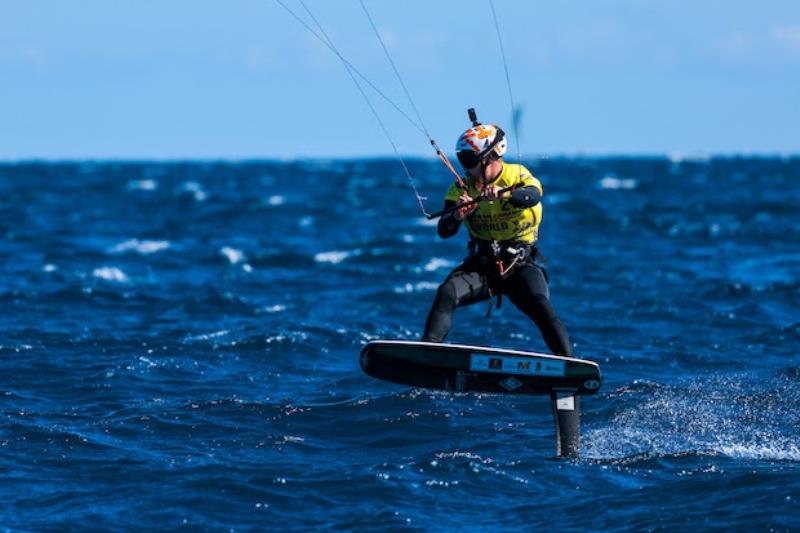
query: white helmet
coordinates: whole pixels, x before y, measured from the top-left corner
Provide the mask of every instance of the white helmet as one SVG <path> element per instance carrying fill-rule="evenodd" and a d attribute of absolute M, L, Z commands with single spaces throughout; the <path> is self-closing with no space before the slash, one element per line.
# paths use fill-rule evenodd
<path fill-rule="evenodd" d="M 507 142 L 505 134 L 501 128 L 493 125 L 488 125 L 478 124 L 463 132 L 457 141 L 456 148 L 457 157 L 464 168 L 472 168 L 482 161 L 492 158 L 498 158 L 503 156 L 507 150 Z"/>

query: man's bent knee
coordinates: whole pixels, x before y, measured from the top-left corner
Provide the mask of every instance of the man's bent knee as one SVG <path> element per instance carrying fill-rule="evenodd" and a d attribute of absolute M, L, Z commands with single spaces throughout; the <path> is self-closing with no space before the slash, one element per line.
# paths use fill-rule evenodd
<path fill-rule="evenodd" d="M 458 303 L 458 297 L 455 283 L 451 280 L 447 280 L 438 288 L 436 300 L 436 304 L 443 306 L 455 308 Z"/>

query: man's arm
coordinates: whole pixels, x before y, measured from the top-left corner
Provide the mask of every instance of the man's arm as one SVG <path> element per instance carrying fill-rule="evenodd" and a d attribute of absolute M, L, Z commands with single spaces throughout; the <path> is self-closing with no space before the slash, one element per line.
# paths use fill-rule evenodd
<path fill-rule="evenodd" d="M 535 185 L 516 189 L 510 194 L 509 203 L 513 206 L 519 208 L 529 208 L 538 204 L 541 200 L 541 192 Z"/>
<path fill-rule="evenodd" d="M 457 233 L 462 221 L 456 218 L 457 211 L 455 210 L 441 217 L 440 217 L 437 228 L 438 234 L 443 240 L 453 236 Z M 456 202 L 448 200 L 444 205 L 444 209 L 448 209 L 456 205 Z"/>

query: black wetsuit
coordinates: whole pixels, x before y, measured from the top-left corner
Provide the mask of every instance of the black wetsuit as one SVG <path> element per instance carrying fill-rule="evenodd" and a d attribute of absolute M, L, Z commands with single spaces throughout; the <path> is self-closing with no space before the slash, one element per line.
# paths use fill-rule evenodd
<path fill-rule="evenodd" d="M 478 257 L 468 259 L 453 271 L 439 288 L 434 302 L 427 319 L 422 341 L 441 342 L 446 338 L 451 326 L 452 316 L 455 308 L 487 300 L 490 296 L 489 286 L 498 283 L 503 295 L 532 320 L 536 323 L 548 348 L 556 355 L 572 356 L 572 349 L 565 327 L 557 316 L 549 300 L 549 291 L 546 277 L 543 268 L 534 263 L 532 258 L 527 259 L 513 269 L 509 275 L 501 280 L 493 280 L 494 275 L 489 269 L 495 268 L 494 264 L 482 264 Z"/>
<path fill-rule="evenodd" d="M 572 356 L 572 348 L 565 327 L 557 316 L 549 300 L 549 292 L 546 273 L 535 261 L 536 255 L 535 247 L 519 243 L 505 243 L 504 249 L 509 246 L 527 249 L 524 255 L 503 277 L 499 275 L 495 256 L 488 251 L 490 243 L 473 241 L 473 253 L 460 265 L 450 273 L 438 290 L 435 300 L 427 318 L 422 341 L 443 342 L 451 328 L 452 316 L 455 308 L 487 300 L 493 294 L 502 293 L 537 325 L 548 348 L 556 355 Z M 515 191 L 514 204 L 526 207 L 538 203 L 541 197 L 535 189 L 528 188 Z M 441 218 L 437 229 L 441 238 L 448 238 L 456 233 L 461 223 L 451 216 Z M 445 207 L 454 206 L 455 202 L 446 202 Z"/>

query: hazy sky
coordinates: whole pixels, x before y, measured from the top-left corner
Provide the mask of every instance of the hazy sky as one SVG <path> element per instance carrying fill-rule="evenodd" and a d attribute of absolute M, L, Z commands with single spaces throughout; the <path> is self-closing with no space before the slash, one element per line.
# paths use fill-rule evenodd
<path fill-rule="evenodd" d="M 129 0 L 26 1 L 0 0 L 0 158 L 245 158 L 344 157 L 392 154 L 391 146 L 338 59 L 273 0 Z M 800 153 L 800 0 L 660 0 L 587 0 L 551 1 L 495 0 L 505 45 L 515 99 L 524 110 L 520 143 L 523 154 Z M 466 107 L 477 107 L 480 119 L 511 129 L 509 97 L 488 0 L 365 1 L 433 137 L 450 152 L 459 133 L 467 126 Z M 410 114 L 409 106 L 357 0 L 305 0 L 346 58 Z M 425 138 L 392 108 L 373 98 L 397 146 L 404 154 L 433 155 Z M 299 14 L 305 14 L 297 0 L 283 0 Z"/>

